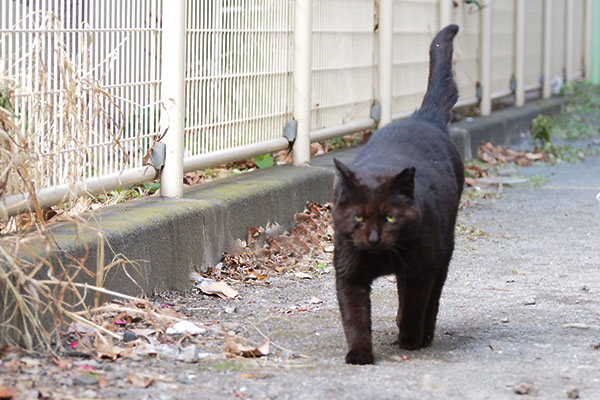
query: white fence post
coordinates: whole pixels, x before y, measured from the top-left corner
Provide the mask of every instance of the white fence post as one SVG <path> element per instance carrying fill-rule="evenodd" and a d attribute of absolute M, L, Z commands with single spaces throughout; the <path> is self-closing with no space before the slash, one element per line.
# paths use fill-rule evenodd
<path fill-rule="evenodd" d="M 566 12 L 565 35 L 566 39 L 565 44 L 565 56 L 564 60 L 565 76 L 565 83 L 571 80 L 573 76 L 573 67 L 574 27 L 574 12 L 575 2 L 571 0 L 572 1 L 566 1 Z"/>
<path fill-rule="evenodd" d="M 487 1 L 480 10 L 481 15 L 480 26 L 481 39 L 480 66 L 481 101 L 480 108 L 481 115 L 489 115 L 491 112 L 491 33 L 492 29 L 491 1 Z"/>
<path fill-rule="evenodd" d="M 547 98 L 551 97 L 551 85 L 552 63 L 552 0 L 545 0 L 544 3 L 543 43 L 543 80 L 542 97 Z"/>
<path fill-rule="evenodd" d="M 593 0 L 585 0 L 584 17 L 585 29 L 584 52 L 584 66 L 585 70 L 584 77 L 585 79 L 589 80 L 591 76 L 592 42 L 592 35 L 593 13 Z"/>
<path fill-rule="evenodd" d="M 515 98 L 515 106 L 521 106 L 525 104 L 525 27 L 525 0 L 516 0 L 516 44 L 515 48 L 516 52 L 515 61 L 515 77 L 516 81 Z"/>
<path fill-rule="evenodd" d="M 453 0 L 440 0 L 439 9 L 439 28 L 441 29 L 445 27 L 451 23 L 451 15 L 453 4 Z"/>
<path fill-rule="evenodd" d="M 312 50 L 312 0 L 295 0 L 295 7 L 294 32 L 294 60 L 293 83 L 293 111 L 294 117 L 297 122 L 297 129 L 295 141 L 293 147 L 293 165 L 298 166 L 306 165 L 310 160 L 310 134 L 311 124 Z"/>
<path fill-rule="evenodd" d="M 392 80 L 393 54 L 393 0 L 380 0 L 379 5 L 379 99 L 381 110 L 381 114 L 378 127 L 383 127 L 392 121 Z"/>
<path fill-rule="evenodd" d="M 185 52 L 185 10 L 186 0 L 163 1 L 162 32 L 162 67 L 161 88 L 163 109 L 161 113 L 161 132 L 167 131 L 162 141 L 166 146 L 165 162 L 161 175 L 161 195 L 167 197 L 181 197 L 183 193 L 183 152 L 184 126 Z"/>

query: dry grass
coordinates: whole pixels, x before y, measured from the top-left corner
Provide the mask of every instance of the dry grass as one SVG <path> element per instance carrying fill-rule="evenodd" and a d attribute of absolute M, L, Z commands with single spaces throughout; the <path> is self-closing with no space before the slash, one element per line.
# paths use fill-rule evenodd
<path fill-rule="evenodd" d="M 88 149 L 94 135 L 112 135 L 114 151 L 119 151 L 122 115 L 108 93 L 90 78 L 90 38 L 83 34 L 78 37 L 79 49 L 75 56 L 68 53 L 59 29 L 59 21 L 51 14 L 33 13 L 24 18 L 31 18 L 35 26 L 56 32 L 49 35 L 37 35 L 32 43 L 28 43 L 27 55 L 32 62 L 20 83 L 6 76 L 0 76 L 0 198 L 19 193 L 29 195 L 33 202 L 29 213 L 7 218 L 6 210 L 0 210 L 0 235 L 0 265 L 0 343 L 6 345 L 20 347 L 31 353 L 52 353 L 61 349 L 63 328 L 74 325 L 86 326 L 96 334 L 96 343 L 107 344 L 120 338 L 102 318 L 104 311 L 102 300 L 106 298 L 121 298 L 141 304 L 147 314 L 157 321 L 161 320 L 146 301 L 106 290 L 103 286 L 105 276 L 111 269 L 120 268 L 128 277 L 131 268 L 140 268 L 112 251 L 101 232 L 97 232 L 97 253 L 94 271 L 86 267 L 87 256 L 77 257 L 62 253 L 48 228 L 49 210 L 41 209 L 36 199 L 36 189 L 56 184 L 52 179 L 58 169 L 68 184 L 72 186 L 84 179 L 90 155 Z M 80 216 L 67 216 L 67 220 L 76 226 L 75 232 L 81 232 L 87 222 Z M 44 56 L 49 53 L 60 68 L 54 71 L 46 65 Z M 112 262 L 105 262 L 105 248 L 112 252 Z M 55 110 L 62 110 L 62 115 L 56 115 Z M 84 280 L 95 284 L 83 284 Z"/>

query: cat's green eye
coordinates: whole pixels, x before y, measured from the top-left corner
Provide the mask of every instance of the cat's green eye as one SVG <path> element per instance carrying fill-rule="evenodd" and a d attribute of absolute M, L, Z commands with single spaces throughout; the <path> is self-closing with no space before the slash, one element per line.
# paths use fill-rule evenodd
<path fill-rule="evenodd" d="M 354 219 L 356 222 L 362 222 L 364 221 L 364 217 L 360 216 L 355 216 Z"/>
<path fill-rule="evenodd" d="M 396 217 L 394 216 L 387 216 L 386 219 L 386 221 L 390 223 L 394 223 L 396 221 Z"/>

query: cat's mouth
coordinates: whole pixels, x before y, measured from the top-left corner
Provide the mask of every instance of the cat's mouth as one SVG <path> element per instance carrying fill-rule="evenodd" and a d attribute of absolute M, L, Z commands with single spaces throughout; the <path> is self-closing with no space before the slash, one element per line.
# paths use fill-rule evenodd
<path fill-rule="evenodd" d="M 361 245 L 357 246 L 360 250 L 367 253 L 374 254 L 378 255 L 386 252 L 389 250 L 388 246 L 387 246 L 379 244 L 377 245 Z"/>

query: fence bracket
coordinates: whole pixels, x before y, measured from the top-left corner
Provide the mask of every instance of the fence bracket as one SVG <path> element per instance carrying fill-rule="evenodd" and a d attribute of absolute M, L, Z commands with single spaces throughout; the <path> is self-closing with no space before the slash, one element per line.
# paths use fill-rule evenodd
<path fill-rule="evenodd" d="M 381 113 L 382 111 L 381 106 L 378 102 L 374 102 L 371 108 L 370 113 L 370 117 L 378 126 L 381 119 Z"/>
<path fill-rule="evenodd" d="M 153 147 L 151 151 L 151 157 L 150 164 L 157 172 L 161 171 L 163 167 L 165 162 L 166 152 L 166 145 L 161 142 L 156 142 Z"/>
<path fill-rule="evenodd" d="M 297 120 L 293 119 L 288 121 L 283 129 L 283 135 L 291 144 L 295 141 L 297 133 L 298 125 L 298 124 Z"/>

